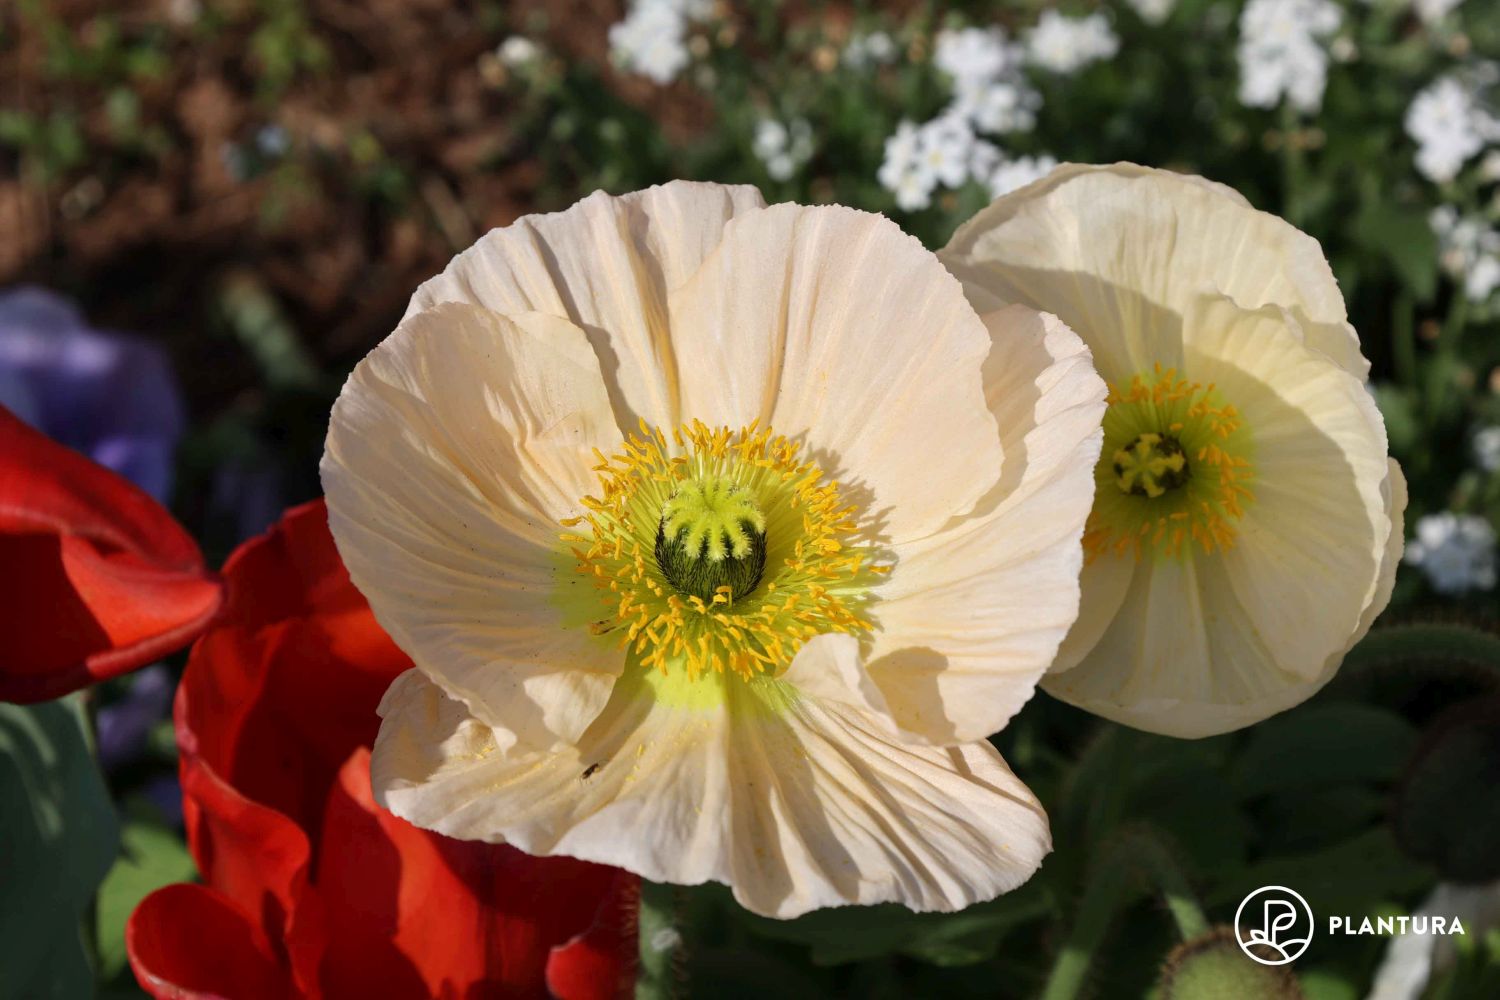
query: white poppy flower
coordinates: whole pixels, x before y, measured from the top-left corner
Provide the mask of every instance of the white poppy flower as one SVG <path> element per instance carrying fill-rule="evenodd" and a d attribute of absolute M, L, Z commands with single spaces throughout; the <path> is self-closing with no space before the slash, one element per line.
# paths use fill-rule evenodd
<path fill-rule="evenodd" d="M 1398 466 L 1388 458 L 1384 424 L 1365 386 L 1367 367 L 1332 273 L 1316 241 L 1219 184 L 1127 164 L 1101 167 L 1064 164 L 1046 178 L 999 199 L 963 226 L 940 254 L 979 311 L 1017 302 L 1056 314 L 1088 343 L 1111 392 L 1089 530 L 1081 615 L 1042 686 L 1057 697 L 1137 728 L 1178 736 L 1202 736 L 1242 727 L 1298 703 L 1324 685 L 1388 601 L 1401 550 L 1405 488 Z"/>
<path fill-rule="evenodd" d="M 529 217 L 488 235 L 419 290 L 402 325 L 357 366 L 334 409 L 322 468 L 332 530 L 351 575 L 385 628 L 416 664 L 386 694 L 372 768 L 376 798 L 399 816 L 442 833 L 622 866 L 659 882 L 727 882 L 748 909 L 783 918 L 828 905 L 896 901 L 918 910 L 953 910 L 1016 887 L 1050 849 L 1046 816 L 986 741 L 1028 698 L 1074 619 L 1104 390 L 1080 341 L 1057 321 L 1020 306 L 978 316 L 934 256 L 884 218 L 837 207 L 765 206 L 754 189 L 677 183 L 617 198 L 596 194 L 561 214 Z"/>

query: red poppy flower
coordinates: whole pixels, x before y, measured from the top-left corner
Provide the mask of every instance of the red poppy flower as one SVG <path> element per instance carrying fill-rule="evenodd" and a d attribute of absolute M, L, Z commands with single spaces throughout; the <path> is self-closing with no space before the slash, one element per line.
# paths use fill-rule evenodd
<path fill-rule="evenodd" d="M 39 433 L 0 406 L 0 630 L 6 636 L 4 656 L 0 656 L 0 700 L 31 702 L 55 698 L 91 683 L 135 669 L 187 644 L 203 629 L 221 605 L 221 586 L 204 565 L 196 543 L 158 502 L 125 479 Z"/>
<path fill-rule="evenodd" d="M 614 997 L 628 990 L 635 945 L 631 915 L 638 882 L 623 872 L 566 858 L 532 858 L 509 847 L 453 840 L 412 826 L 377 807 L 370 796 L 369 749 L 378 728 L 376 707 L 385 689 L 410 663 L 379 627 L 339 561 L 320 501 L 289 511 L 273 531 L 242 546 L 224 567 L 229 593 L 226 611 L 191 653 L 175 706 L 188 840 L 206 884 L 169 886 L 142 901 L 127 927 L 127 945 L 138 980 L 158 998 L 393 997 Z"/>

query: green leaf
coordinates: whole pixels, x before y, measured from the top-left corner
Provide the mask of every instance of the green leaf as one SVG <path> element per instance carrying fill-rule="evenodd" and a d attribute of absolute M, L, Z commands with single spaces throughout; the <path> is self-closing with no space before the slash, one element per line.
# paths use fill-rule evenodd
<path fill-rule="evenodd" d="M 1388 381 L 1372 385 L 1377 405 L 1384 419 L 1391 451 L 1401 455 L 1408 454 L 1418 446 L 1422 432 L 1411 395 L 1400 386 Z"/>
<path fill-rule="evenodd" d="M 131 913 L 145 896 L 168 884 L 192 880 L 196 873 L 195 865 L 180 836 L 167 828 L 151 822 L 131 821 L 124 827 L 120 855 L 100 886 L 96 917 L 101 979 L 109 980 L 123 970 L 127 960 L 124 943 L 125 925 Z"/>
<path fill-rule="evenodd" d="M 1267 858 L 1216 886 L 1208 902 L 1212 907 L 1233 905 L 1255 888 L 1271 885 L 1287 886 L 1303 894 L 1319 920 L 1331 915 L 1372 913 L 1383 902 L 1403 899 L 1436 883 L 1435 873 L 1425 865 L 1415 864 L 1399 850 L 1389 829 L 1379 826 L 1325 849 L 1302 854 Z"/>
<path fill-rule="evenodd" d="M 743 918 L 754 932 L 770 938 L 808 945 L 814 964 L 829 965 L 862 961 L 886 955 L 901 954 L 939 965 L 963 965 L 993 957 L 1007 933 L 1051 911 L 1042 879 L 1038 877 L 1011 893 L 953 914 L 918 914 L 898 905 L 850 907 L 816 911 L 786 922 L 745 914 Z"/>
<path fill-rule="evenodd" d="M 1368 251 L 1384 258 L 1394 273 L 1411 291 L 1421 302 L 1430 300 L 1436 289 L 1438 248 L 1436 237 L 1429 225 L 1424 208 L 1398 206 L 1383 202 L 1368 206 L 1355 218 L 1352 237 Z"/>
<path fill-rule="evenodd" d="M 85 910 L 116 853 L 118 822 L 90 746 L 79 696 L 31 706 L 0 704 L 0 868 L 0 881 L 8 904 L 0 908 L 0 998 L 73 998 L 91 995 L 93 986 L 91 963 L 80 933 Z"/>
<path fill-rule="evenodd" d="M 1265 721 L 1256 728 L 1229 776 L 1237 790 L 1244 797 L 1359 782 L 1384 782 L 1393 780 L 1416 745 L 1416 732 L 1396 713 L 1365 704 L 1312 704 Z"/>

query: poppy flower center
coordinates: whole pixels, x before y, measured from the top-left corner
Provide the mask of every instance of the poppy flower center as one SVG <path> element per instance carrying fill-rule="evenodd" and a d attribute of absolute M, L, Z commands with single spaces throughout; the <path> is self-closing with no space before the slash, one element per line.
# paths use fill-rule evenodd
<path fill-rule="evenodd" d="M 1114 452 L 1113 463 L 1117 486 L 1124 493 L 1155 498 L 1183 485 L 1189 479 L 1189 469 L 1185 453 L 1179 441 L 1173 436 L 1148 432 L 1138 435 L 1129 445 Z"/>
<path fill-rule="evenodd" d="M 1083 539 L 1089 561 L 1104 555 L 1177 556 L 1195 543 L 1206 555 L 1232 546 L 1244 505 L 1254 498 L 1248 485 L 1253 475 L 1251 437 L 1238 410 L 1224 399 L 1213 384 L 1204 385 L 1179 378 L 1175 370 L 1156 367 L 1150 377 L 1135 375 L 1125 389 L 1111 384 L 1103 423 L 1105 441 L 1096 473 L 1096 498 Z"/>
<path fill-rule="evenodd" d="M 664 505 L 654 549 L 657 566 L 678 592 L 712 602 L 717 594 L 723 594 L 729 603 L 753 591 L 763 572 L 766 555 L 765 518 L 750 491 L 722 476 L 683 482 Z"/>
<path fill-rule="evenodd" d="M 753 425 L 736 431 L 695 422 L 668 433 L 644 426 L 615 456 L 599 456 L 600 494 L 580 498 L 586 514 L 564 521 L 563 541 L 576 560 L 576 572 L 592 581 L 599 599 L 590 616 L 595 634 L 615 636 L 640 664 L 663 672 L 680 671 L 693 679 L 708 671 L 732 671 L 745 677 L 781 674 L 805 640 L 825 632 L 862 633 L 874 627 L 865 615 L 874 581 L 888 568 L 871 564 L 872 551 L 854 541 L 858 509 L 842 500 L 837 483 L 827 480 L 817 463 L 803 459 L 799 444 Z"/>

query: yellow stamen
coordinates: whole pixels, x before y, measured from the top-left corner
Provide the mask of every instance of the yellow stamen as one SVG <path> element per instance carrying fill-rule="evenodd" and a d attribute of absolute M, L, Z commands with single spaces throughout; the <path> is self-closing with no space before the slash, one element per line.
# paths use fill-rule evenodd
<path fill-rule="evenodd" d="M 681 668 L 692 679 L 708 671 L 779 675 L 808 637 L 825 632 L 863 633 L 873 626 L 864 614 L 874 576 L 883 570 L 853 543 L 858 510 L 841 499 L 837 483 L 826 481 L 817 463 L 802 460 L 799 444 L 754 425 L 735 431 L 694 422 L 667 434 L 643 424 L 614 457 L 599 456 L 600 495 L 581 497 L 582 517 L 564 522 L 564 539 L 577 560 L 577 572 L 598 587 L 603 618 L 595 633 L 620 632 L 620 642 L 645 666 L 663 672 Z M 692 593 L 680 592 L 658 564 L 658 536 L 682 540 L 697 556 L 728 561 L 749 552 L 749 544 L 763 532 L 764 569 L 749 593 L 735 593 L 731 585 Z"/>
<path fill-rule="evenodd" d="M 1186 545 L 1195 544 L 1206 555 L 1234 545 L 1235 523 L 1253 497 L 1248 484 L 1254 475 L 1250 455 L 1254 445 L 1237 409 L 1224 401 L 1214 385 L 1204 385 L 1179 378 L 1175 370 L 1156 367 L 1150 381 L 1136 374 L 1124 391 L 1111 384 L 1104 421 L 1105 443 L 1096 474 L 1096 499 L 1086 527 L 1084 545 L 1089 562 L 1106 554 L 1173 557 L 1183 553 Z"/>

